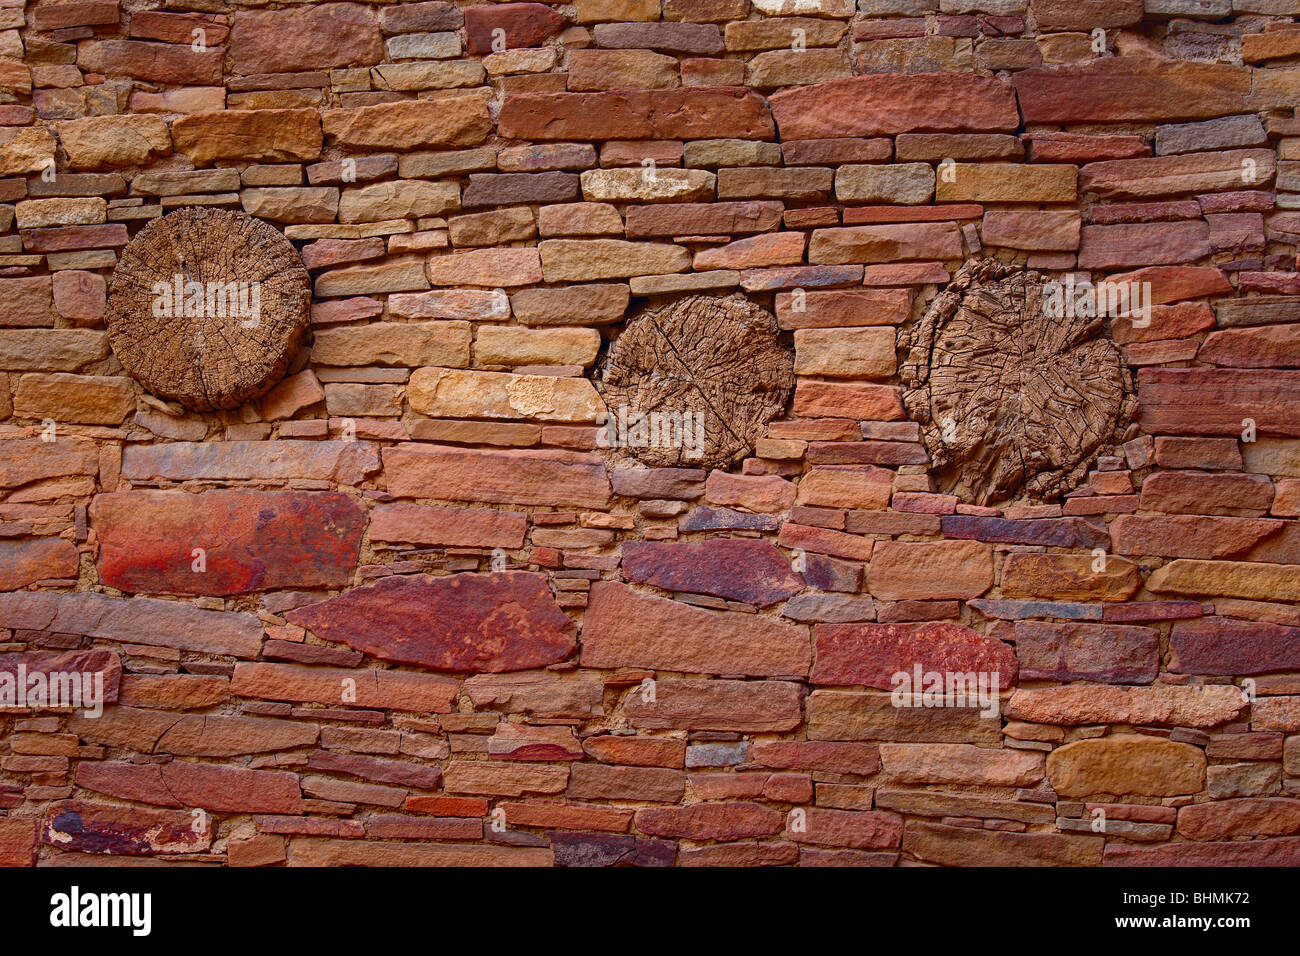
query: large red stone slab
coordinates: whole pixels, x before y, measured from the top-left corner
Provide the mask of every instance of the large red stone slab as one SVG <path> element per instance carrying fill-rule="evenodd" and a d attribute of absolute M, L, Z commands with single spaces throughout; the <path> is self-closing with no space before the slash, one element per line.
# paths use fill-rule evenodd
<path fill-rule="evenodd" d="M 1281 530 L 1284 524 L 1281 520 L 1263 518 L 1214 517 L 1199 514 L 1168 516 L 1146 515 L 1119 515 L 1110 525 L 1114 552 L 1125 555 L 1149 555 L 1203 559 L 1226 558 L 1243 558 L 1261 541 Z"/>
<path fill-rule="evenodd" d="M 1138 375 L 1140 420 L 1144 431 L 1150 434 L 1203 435 L 1241 435 L 1247 419 L 1254 421 L 1259 434 L 1300 436 L 1300 370 L 1272 370 L 1265 376 L 1254 370 L 1196 368 L 1143 368 Z"/>
<path fill-rule="evenodd" d="M 15 590 L 41 580 L 77 578 L 79 561 L 77 547 L 63 538 L 46 537 L 23 540 L 0 540 L 0 591 Z"/>
<path fill-rule="evenodd" d="M 180 761 L 172 761 L 164 764 L 135 764 L 120 762 L 87 762 L 77 765 L 76 782 L 79 787 L 114 797 L 171 808 L 197 807 L 220 812 L 253 813 L 302 813 L 302 800 L 297 778 L 294 774 Z"/>
<path fill-rule="evenodd" d="M 12 680 L 16 683 L 21 675 L 31 676 L 38 673 L 44 675 L 48 687 L 51 675 L 63 675 L 80 674 L 83 682 L 89 677 L 93 681 L 96 674 L 102 675 L 102 682 L 94 693 L 103 693 L 99 703 L 106 705 L 116 703 L 118 699 L 122 672 L 120 660 L 116 652 L 107 650 L 77 650 L 68 652 L 30 651 L 23 653 L 9 653 L 0 655 L 0 674 L 12 675 Z"/>
<path fill-rule="evenodd" d="M 127 76 L 158 83 L 184 85 L 221 84 L 224 51 L 218 47 L 195 51 L 190 44 L 165 44 L 113 37 L 101 40 L 93 40 L 78 45 L 77 64 L 83 71 L 103 73 L 112 76 Z"/>
<path fill-rule="evenodd" d="M 598 93 L 529 93 L 508 95 L 501 109 L 498 132 L 504 138 L 543 140 L 679 139 L 717 138 L 772 139 L 775 135 L 769 107 L 759 94 L 742 88 L 719 87 L 654 90 L 621 90 Z"/>
<path fill-rule="evenodd" d="M 324 3 L 277 10 L 241 10 L 234 16 L 229 46 L 234 72 L 238 74 L 256 74 L 314 70 L 336 67 L 373 65 L 384 59 L 383 39 L 373 8 L 356 3 Z"/>
<path fill-rule="evenodd" d="M 782 553 L 768 541 L 752 539 L 717 539 L 694 542 L 677 543 L 661 542 L 624 542 L 622 566 L 626 580 L 650 584 L 672 591 L 710 594 L 746 603 L 764 606 L 783 600 L 803 588 L 803 581 Z"/>
<path fill-rule="evenodd" d="M 596 455 L 558 450 L 485 450 L 428 444 L 402 444 L 383 450 L 384 475 L 390 493 L 398 497 L 433 498 L 446 500 L 603 508 L 609 504 L 610 486 L 603 460 Z"/>
<path fill-rule="evenodd" d="M 116 24 L 120 18 L 119 0 L 43 0 L 33 6 L 30 12 L 30 26 L 36 31 L 50 31 L 79 26 Z"/>
<path fill-rule="evenodd" d="M 1300 669 L 1300 628 L 1257 621 L 1245 621 L 1213 616 L 1194 620 L 1179 621 L 1174 624 L 1170 642 L 1171 657 L 1168 669 L 1175 673 L 1233 676 L 1252 675 Z"/>
<path fill-rule="evenodd" d="M 807 674 L 811 659 L 807 629 L 749 613 L 713 611 L 642 593 L 619 582 L 596 582 L 592 588 L 582 632 L 582 664 L 590 668 L 644 667 L 692 673 L 741 674 L 748 676 L 794 676 Z"/>
<path fill-rule="evenodd" d="M 100 544 L 98 567 L 103 582 L 126 592 L 225 595 L 292 587 L 341 587 L 351 582 L 366 518 L 359 500 L 346 494 L 282 491 L 209 490 L 199 493 L 141 490 L 98 495 L 89 510 Z"/>
<path fill-rule="evenodd" d="M 1300 365 L 1300 325 L 1274 325 L 1247 329 L 1230 329 L 1215 332 L 1208 336 L 1197 355 L 1199 361 L 1216 365 L 1240 368 L 1268 368 Z"/>
<path fill-rule="evenodd" d="M 271 700 L 319 703 L 334 707 L 347 706 L 418 712 L 447 713 L 453 711 L 461 682 L 438 676 L 384 669 L 357 669 L 314 667 L 244 661 L 235 666 L 230 689 L 233 695 Z"/>
<path fill-rule="evenodd" d="M 1177 832 L 1188 839 L 1198 841 L 1224 840 L 1239 837 L 1282 836 L 1300 833 L 1300 800 L 1282 797 L 1259 797 L 1216 801 L 1185 806 L 1178 811 Z"/>
<path fill-rule="evenodd" d="M 468 53 L 482 55 L 494 53 L 494 31 L 500 30 L 501 49 L 511 50 L 538 46 L 570 23 L 565 17 L 544 4 L 528 2 L 502 4 L 484 7 L 472 7 L 464 11 Z"/>
<path fill-rule="evenodd" d="M 1183 842 L 1149 847 L 1112 843 L 1106 847 L 1104 861 L 1105 866 L 1214 867 L 1244 866 L 1289 867 L 1300 866 L 1300 837 L 1286 837 L 1278 839 L 1224 842 Z"/>
<path fill-rule="evenodd" d="M 784 816 L 777 810 L 752 803 L 728 802 L 724 803 L 701 803 L 690 806 L 645 808 L 637 811 L 635 819 L 637 827 L 640 831 L 658 836 L 681 838 L 693 840 L 734 840 L 766 836 L 780 832 L 784 825 Z"/>
<path fill-rule="evenodd" d="M 576 626 L 554 601 L 545 575 L 529 572 L 504 572 L 487 574 L 460 574 L 441 577 L 394 577 L 288 613 L 288 619 L 327 640 L 340 642 L 381 659 L 455 672 L 500 672 L 545 666 L 565 659 L 575 646 Z"/>
<path fill-rule="evenodd" d="M 44 479 L 77 475 L 95 475 L 97 468 L 97 453 L 93 442 L 84 438 L 66 437 L 50 443 L 37 439 L 0 439 L 0 488 L 7 489 Z"/>
<path fill-rule="evenodd" d="M 195 815 L 186 810 L 157 810 L 68 800 L 49 805 L 42 819 L 42 842 L 59 850 L 103 854 L 145 856 L 203 852 L 210 846 L 214 834 L 212 826 L 195 826 Z"/>
<path fill-rule="evenodd" d="M 1012 88 L 998 79 L 967 74 L 880 74 L 854 77 L 780 91 L 769 98 L 782 141 L 838 137 L 890 135 L 911 131 L 954 132 L 973 129 L 982 132 L 1017 129 L 1020 121 Z"/>
<path fill-rule="evenodd" d="M 1222 64 L 1167 61 L 1136 57 L 1099 58 L 1083 66 L 1047 67 L 1016 72 L 1012 79 L 1025 123 L 1062 123 L 1142 121 L 1168 122 L 1180 119 L 1202 119 L 1245 112 L 1245 98 L 1251 89 L 1251 70 Z"/>
<path fill-rule="evenodd" d="M 1065 623 L 1022 621 L 1015 624 L 1016 652 L 1022 677 L 1028 680 L 1049 680 L 1062 681 L 1085 680 L 1114 683 L 1150 683 L 1157 676 L 1160 656 L 1159 631 L 1149 627 L 1092 624 L 1075 622 Z"/>
<path fill-rule="evenodd" d="M 370 540 L 447 547 L 498 548 L 516 549 L 522 547 L 528 524 L 526 513 L 491 509 L 429 506 L 408 503 L 380 504 L 371 513 Z"/>
<path fill-rule="evenodd" d="M 624 701 L 624 710 L 631 724 L 636 728 L 707 730 L 754 733 L 783 732 L 795 729 L 803 720 L 804 685 L 786 681 L 761 681 L 678 679 L 657 679 L 653 696 L 640 692 L 630 694 Z"/>
<path fill-rule="evenodd" d="M 943 622 L 920 624 L 822 624 L 815 628 L 816 660 L 811 679 L 813 683 L 832 685 L 860 685 L 892 691 L 897 685 L 892 676 L 901 672 L 911 679 L 918 664 L 923 673 L 997 673 L 999 688 L 1015 686 L 1018 670 L 1015 653 L 1008 645 L 959 624 Z"/>
<path fill-rule="evenodd" d="M 139 597 L 118 598 L 91 592 L 60 594 L 45 592 L 0 593 L 0 627 L 78 635 L 127 643 L 144 644 L 197 652 L 249 658 L 260 653 L 263 631 L 261 623 L 254 615 L 232 611 L 216 611 L 197 608 L 178 602 Z"/>

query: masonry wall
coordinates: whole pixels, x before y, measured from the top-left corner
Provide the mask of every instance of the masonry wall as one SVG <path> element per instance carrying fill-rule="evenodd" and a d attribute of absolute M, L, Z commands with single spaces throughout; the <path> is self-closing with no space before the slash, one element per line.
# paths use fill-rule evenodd
<path fill-rule="evenodd" d="M 575 4 L 137 2 L 133 0 L 3 0 L 0 25 L 0 671 L 101 671 L 109 703 L 102 714 L 6 710 L 0 718 L 0 861 L 13 864 L 156 859 L 238 864 L 1296 864 L 1300 854 L 1300 353 L 1300 121 L 1300 3 L 1287 0 L 860 0 L 580 0 Z M 903 413 L 896 338 L 969 257 L 1151 283 L 1152 323 L 1104 322 L 1138 383 L 1135 424 L 1065 499 L 980 508 L 935 491 L 917 425 Z M 106 284 L 122 247 L 150 220 L 189 204 L 238 208 L 277 225 L 299 250 L 314 284 L 310 342 L 272 393 L 233 412 L 197 415 L 143 393 L 111 353 L 104 324 Z M 799 377 L 790 406 L 735 469 L 651 469 L 597 445 L 596 363 L 628 318 L 687 293 L 743 294 L 777 315 Z M 1000 711 L 893 706 L 892 674 L 993 670 L 1001 679 Z"/>

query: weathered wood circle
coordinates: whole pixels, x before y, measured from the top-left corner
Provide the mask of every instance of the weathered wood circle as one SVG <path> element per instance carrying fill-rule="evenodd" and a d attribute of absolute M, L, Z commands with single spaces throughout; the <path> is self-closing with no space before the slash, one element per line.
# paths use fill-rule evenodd
<path fill-rule="evenodd" d="M 990 505 L 1024 496 L 1042 501 L 1074 490 L 1102 448 L 1121 439 L 1136 407 L 1131 378 L 1117 347 L 1105 337 L 1102 319 L 1065 310 L 1065 316 L 1048 314 L 1047 277 L 987 258 L 968 262 L 902 340 L 910 352 L 901 371 L 908 413 L 921 424 L 922 440 L 931 456 L 931 470 L 939 489 L 976 505 Z"/>
<path fill-rule="evenodd" d="M 107 322 L 111 347 L 126 371 L 154 395 L 176 401 L 193 412 L 235 408 L 264 394 L 283 377 L 308 327 L 311 298 L 310 279 L 295 249 L 275 227 L 241 212 L 214 208 L 184 207 L 150 223 L 123 250 L 110 283 Z"/>
<path fill-rule="evenodd" d="M 728 297 L 701 295 L 686 297 L 634 317 L 611 347 L 597 384 L 611 418 L 606 427 L 612 445 L 648 465 L 723 469 L 751 452 L 768 422 L 784 410 L 794 384 L 793 356 L 781 342 L 775 316 L 738 294 Z"/>

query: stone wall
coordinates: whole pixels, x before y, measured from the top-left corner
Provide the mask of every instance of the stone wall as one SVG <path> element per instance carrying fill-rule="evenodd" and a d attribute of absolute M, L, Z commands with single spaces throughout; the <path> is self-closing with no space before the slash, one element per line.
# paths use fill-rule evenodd
<path fill-rule="evenodd" d="M 1300 4 L 1293 0 L 885 0 L 578 0 L 574 3 L 228 3 L 223 0 L 1 0 L 0 47 L 0 672 L 100 672 L 108 702 L 101 716 L 39 708 L 0 715 L 0 861 L 17 864 L 150 858 L 236 864 L 1293 864 L 1299 861 L 1300 589 L 1300 123 Z M 1101 325 L 1136 379 L 1136 419 L 1065 497 L 975 505 L 941 491 L 903 399 L 900 340 L 964 261 L 982 257 L 1149 284 L 1151 322 L 1111 316 Z M 111 353 L 104 319 L 107 281 L 125 244 L 150 220 L 191 204 L 239 209 L 276 225 L 298 248 L 312 279 L 311 339 L 273 392 L 232 412 L 194 414 L 142 392 Z M 628 319 L 686 293 L 741 294 L 775 314 L 798 375 L 791 403 L 732 469 L 650 468 L 599 444 L 598 363 Z M 998 709 L 894 706 L 895 673 L 997 674 Z"/>

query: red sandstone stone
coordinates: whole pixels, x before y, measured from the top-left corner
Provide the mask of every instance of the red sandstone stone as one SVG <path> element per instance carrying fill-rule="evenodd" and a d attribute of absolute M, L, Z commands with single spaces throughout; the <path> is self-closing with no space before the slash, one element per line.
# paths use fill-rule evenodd
<path fill-rule="evenodd" d="M 853 811 L 817 808 L 810 808 L 805 814 L 802 826 L 787 825 L 785 836 L 796 843 L 807 843 L 825 846 L 880 850 L 898 847 L 903 836 L 904 820 L 901 814 L 885 811 Z"/>
<path fill-rule="evenodd" d="M 489 7 L 471 7 L 464 12 L 468 52 L 475 55 L 486 55 L 495 51 L 494 40 L 498 37 L 506 50 L 511 50 L 538 46 L 567 26 L 570 21 L 550 7 L 540 3 L 507 3 Z M 503 34 L 494 35 L 495 30 L 501 30 Z"/>
<path fill-rule="evenodd" d="M 1199 841 L 1222 840 L 1245 836 L 1253 837 L 1290 835 L 1300 833 L 1300 800 L 1280 797 L 1223 800 L 1184 806 L 1179 810 L 1177 828 L 1179 834 L 1189 839 Z"/>
<path fill-rule="evenodd" d="M 373 9 L 359 3 L 323 3 L 279 10 L 242 10 L 234 17 L 229 44 L 234 71 L 239 74 L 266 74 L 349 66 L 370 66 L 385 58 L 382 37 Z"/>
<path fill-rule="evenodd" d="M 484 450 L 420 444 L 400 444 L 383 451 L 384 472 L 389 491 L 396 496 L 523 504 L 603 507 L 608 504 L 610 491 L 603 460 L 596 455 L 554 450 Z"/>
<path fill-rule="evenodd" d="M 77 851 L 100 854 L 141 855 L 162 855 L 199 852 L 208 849 L 215 834 L 212 826 L 195 828 L 193 815 L 185 810 L 154 810 L 66 800 L 50 804 L 42 819 L 42 842 L 65 851 Z"/>
<path fill-rule="evenodd" d="M 503 572 L 487 574 L 462 574 L 445 577 L 389 577 L 321 603 L 290 611 L 287 618 L 326 639 L 343 643 L 379 658 L 446 671 L 498 672 L 542 666 L 562 660 L 574 649 L 576 627 L 556 604 L 543 575 L 526 572 Z"/>
<path fill-rule="evenodd" d="M 1061 623 L 1020 621 L 1015 624 L 1016 652 L 1022 677 L 1027 680 L 1046 680 L 1061 681 L 1084 680 L 1112 683 L 1149 683 L 1155 678 L 1159 668 L 1159 631 L 1148 627 L 1112 626 L 1073 622 Z"/>
<path fill-rule="evenodd" d="M 476 508 L 459 508 L 398 503 L 378 505 L 370 514 L 370 540 L 445 547 L 499 548 L 516 549 L 522 547 L 528 524 L 527 516 L 521 512 Z"/>
<path fill-rule="evenodd" d="M 678 139 L 718 138 L 769 139 L 774 137 L 772 119 L 766 103 L 758 94 L 739 88 L 610 91 L 598 93 L 558 93 L 516 94 L 507 96 L 499 120 L 499 133 L 506 138 L 543 140 Z"/>
<path fill-rule="evenodd" d="M 738 601 L 763 606 L 783 600 L 803 588 L 803 581 L 791 568 L 790 562 L 770 542 L 747 539 L 710 539 L 705 541 L 680 543 L 650 542 L 626 542 L 623 546 L 623 574 L 628 581 L 651 584 L 667 590 L 711 594 Z"/>
<path fill-rule="evenodd" d="M 693 673 L 744 674 L 751 676 L 786 676 L 807 674 L 812 656 L 806 629 L 738 612 L 711 611 L 641 593 L 619 582 L 597 582 L 593 587 L 582 631 L 582 664 L 591 667 L 645 667 Z"/>
<path fill-rule="evenodd" d="M 126 643 L 166 647 L 247 658 L 255 657 L 261 648 L 262 624 L 253 615 L 232 611 L 223 612 L 196 608 L 182 603 L 144 598 L 117 598 L 91 592 L 60 594 L 45 592 L 0 593 L 0 626 L 63 634 L 74 634 Z"/>
<path fill-rule="evenodd" d="M 781 91 L 771 95 L 772 110 L 783 141 L 835 137 L 891 135 L 911 131 L 976 131 L 1015 130 L 1020 122 L 1013 91 L 1000 80 L 970 75 L 933 73 L 929 74 L 883 74 L 855 77 Z"/>
<path fill-rule="evenodd" d="M 268 699 L 320 703 L 335 706 L 375 707 L 418 712 L 448 713 L 452 711 L 459 691 L 459 682 L 441 677 L 388 670 L 357 670 L 262 663 L 236 664 L 230 689 L 234 695 Z"/>
<path fill-rule="evenodd" d="M 1144 368 L 1138 373 L 1140 421 L 1147 433 L 1185 435 L 1241 435 L 1247 418 L 1254 422 L 1259 432 L 1292 436 L 1300 435 L 1300 371 L 1275 371 L 1266 376 L 1250 370 L 1195 368 Z"/>
<path fill-rule="evenodd" d="M 200 494 L 154 491 L 119 492 L 95 497 L 90 514 L 100 540 L 99 571 L 105 583 L 128 592 L 223 595 L 288 587 L 343 586 L 351 582 L 363 529 L 364 511 L 358 500 L 345 494 L 208 490 Z"/>
<path fill-rule="evenodd" d="M 1163 471 L 1150 474 L 1142 484 L 1141 505 L 1142 510 L 1179 514 L 1224 515 L 1251 517 L 1266 514 L 1275 495 L 1272 482 L 1264 475 L 1212 474 L 1194 471 Z"/>
<path fill-rule="evenodd" d="M 1201 619 L 1175 622 L 1170 639 L 1171 658 L 1169 668 L 1176 673 L 1227 675 L 1249 675 L 1296 669 L 1300 656 L 1300 628 L 1257 621 L 1243 621 L 1214 616 Z"/>
<path fill-rule="evenodd" d="M 33 650 L 22 653 L 12 653 L 0 654 L 0 673 L 10 675 L 12 680 L 17 681 L 20 670 L 27 675 L 42 674 L 48 678 L 52 674 L 81 674 L 83 683 L 86 679 L 95 680 L 95 675 L 102 675 L 102 703 L 108 705 L 118 702 L 122 673 L 122 667 L 117 653 L 109 650 L 82 650 L 62 652 L 38 651 Z"/>
<path fill-rule="evenodd" d="M 1015 686 L 1017 671 L 1015 653 L 1008 645 L 959 624 L 934 622 L 919 625 L 897 624 L 819 624 L 816 628 L 816 661 L 811 678 L 814 684 L 859 685 L 893 691 L 898 685 L 893 676 L 905 672 L 911 681 L 914 668 L 919 665 L 922 672 L 998 673 L 999 688 Z"/>
<path fill-rule="evenodd" d="M 46 537 L 12 541 L 0 540 L 0 591 L 16 590 L 41 580 L 77 578 L 79 568 L 79 557 L 75 545 L 61 538 Z"/>
<path fill-rule="evenodd" d="M 208 810 L 240 813 L 259 812 L 296 814 L 303 809 L 297 777 L 291 774 L 177 761 L 163 764 L 95 763 L 79 763 L 76 776 L 78 786 L 114 797 L 166 807 L 201 807 Z"/>
<path fill-rule="evenodd" d="M 1012 79 L 1026 123 L 1069 123 L 1143 121 L 1169 122 L 1181 119 L 1203 119 L 1243 112 L 1251 85 L 1250 70 L 1224 64 L 1185 62 L 1156 62 L 1142 57 L 1097 59 L 1084 66 L 1043 67 L 1014 73 Z"/>
<path fill-rule="evenodd" d="M 684 807 L 646 808 L 636 811 L 637 830 L 654 835 L 694 840 L 735 840 L 772 835 L 780 831 L 784 824 L 784 816 L 774 809 L 751 803 L 703 803 Z"/>

